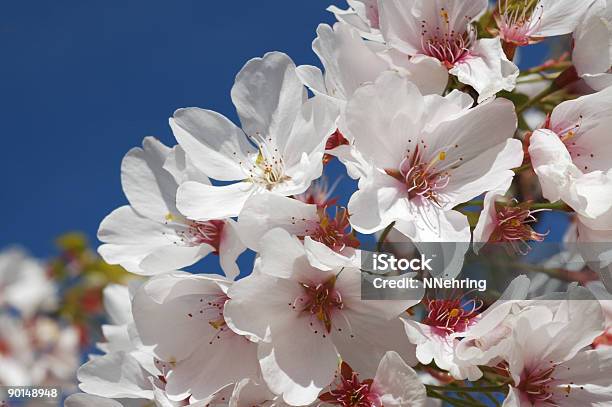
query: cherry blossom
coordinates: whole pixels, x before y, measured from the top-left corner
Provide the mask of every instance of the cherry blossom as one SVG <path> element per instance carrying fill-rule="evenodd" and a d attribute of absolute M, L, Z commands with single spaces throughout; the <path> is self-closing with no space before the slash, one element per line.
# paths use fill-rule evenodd
<path fill-rule="evenodd" d="M 258 380 L 257 346 L 248 337 L 239 335 L 230 328 L 225 310 L 228 297 L 227 291 L 233 282 L 219 276 L 209 275 L 192 275 L 187 273 L 175 272 L 155 277 L 144 283 L 135 293 L 132 306 L 136 328 L 144 346 L 150 347 L 156 357 L 169 363 L 170 371 L 165 380 L 165 390 L 170 400 L 179 401 L 189 398 L 194 401 L 208 400 L 222 389 L 244 379 Z"/>
<path fill-rule="evenodd" d="M 481 319 L 494 311 L 497 304 L 483 312 L 483 301 L 475 297 L 454 293 L 450 293 L 446 295 L 438 295 L 434 298 L 422 300 L 426 310 L 424 318 L 419 322 L 406 318 L 402 318 L 409 340 L 416 345 L 416 355 L 419 361 L 426 365 L 434 361 L 439 368 L 449 371 L 454 378 L 461 379 L 477 380 L 481 375 L 480 370 L 473 364 L 457 358 L 455 354 L 455 350 L 460 342 L 458 338 L 468 335 L 471 329 L 477 325 Z M 500 303 L 511 298 L 517 300 L 525 297 L 527 293 L 525 287 L 529 285 L 529 280 L 523 276 L 513 280 L 501 296 Z"/>
<path fill-rule="evenodd" d="M 426 398 L 425 388 L 419 380 L 417 373 L 407 365 L 396 352 L 389 351 L 382 358 L 374 377 L 370 379 L 364 379 L 345 362 L 341 362 L 338 374 L 335 381 L 327 392 L 319 395 L 319 399 L 326 404 L 347 407 L 357 406 L 362 407 L 401 406 L 424 406 Z"/>
<path fill-rule="evenodd" d="M 609 143 L 605 142 L 611 121 L 610 110 L 612 99 L 612 89 L 560 103 L 553 111 L 547 123 L 546 128 L 535 131 L 529 140 L 529 154 L 535 171 L 542 187 L 543 196 L 551 202 L 561 200 L 574 209 L 583 219 L 588 224 L 596 230 L 612 229 L 612 201 L 608 198 L 612 193 L 612 172 L 610 164 L 612 157 Z"/>
<path fill-rule="evenodd" d="M 532 226 L 538 219 L 533 215 L 543 210 L 531 210 L 528 203 L 518 203 L 514 201 L 501 202 L 513 179 L 510 177 L 500 186 L 499 190 L 489 192 L 485 195 L 483 208 L 473 233 L 474 247 L 476 252 L 487 242 L 509 244 L 516 253 L 527 254 L 530 250 L 529 241 L 539 242 L 544 240 L 547 234 L 536 232 Z"/>
<path fill-rule="evenodd" d="M 182 183 L 177 192 L 177 206 L 182 213 L 193 220 L 202 221 L 237 216 L 248 198 L 256 193 L 273 193 L 287 196 L 304 192 L 322 173 L 322 161 L 326 137 L 334 132 L 336 114 L 325 98 L 317 97 L 307 99 L 306 90 L 299 80 L 294 63 L 285 54 L 274 52 L 249 61 L 237 75 L 231 94 L 242 124 L 242 130 L 218 113 L 198 108 L 178 109 L 170 121 L 175 137 L 181 146 L 191 158 L 194 165 L 213 179 L 229 183 L 223 186 L 206 184 L 193 180 Z"/>
<path fill-rule="evenodd" d="M 310 265 L 303 245 L 283 229 L 273 229 L 262 238 L 261 260 L 253 274 L 235 283 L 228 292 L 230 299 L 226 306 L 226 319 L 229 326 L 237 332 L 255 337 L 258 341 L 258 355 L 264 380 L 273 392 L 283 396 L 284 401 L 293 405 L 305 405 L 313 402 L 320 391 L 332 381 L 338 356 L 364 375 L 373 374 L 376 367 L 371 364 L 389 350 L 395 350 L 409 363 L 414 363 L 414 349 L 407 342 L 398 315 L 419 301 L 361 301 L 360 296 L 360 270 L 354 267 L 345 267 L 324 271 Z"/>
<path fill-rule="evenodd" d="M 355 236 L 350 225 L 348 211 L 343 207 L 330 208 L 304 203 L 298 200 L 271 194 L 261 194 L 248 200 L 239 216 L 238 231 L 243 241 L 250 248 L 257 251 L 261 250 L 261 236 L 272 229 L 281 228 L 300 238 L 303 242 L 311 263 L 324 270 L 345 265 L 360 265 L 354 261 L 356 257 L 355 248 L 359 247 L 359 242 Z"/>
<path fill-rule="evenodd" d="M 609 376 L 612 372 L 612 353 L 607 349 L 599 349 L 591 350 L 587 348 L 602 331 L 603 321 L 600 305 L 597 301 L 579 300 L 570 301 L 560 306 L 556 312 L 552 312 L 548 307 L 534 307 L 530 312 L 519 317 L 513 330 L 511 350 L 507 359 L 507 368 L 513 383 L 503 406 L 555 405 L 560 406 L 593 405 L 604 405 L 612 402 L 612 396 L 609 391 Z"/>
<path fill-rule="evenodd" d="M 557 36 L 572 33 L 591 4 L 593 0 L 582 1 L 562 0 L 499 0 L 495 15 L 501 39 L 506 42 L 521 46 L 542 40 L 546 37 Z"/>
<path fill-rule="evenodd" d="M 471 108 L 463 94 L 452 93 L 446 97 L 434 95 L 422 96 L 412 84 L 392 73 L 383 75 L 373 84 L 363 86 L 349 102 L 341 128 L 344 133 L 351 134 L 358 149 L 367 153 L 366 157 L 373 167 L 369 174 L 360 179 L 358 192 L 354 193 L 348 205 L 353 226 L 360 232 L 369 233 L 382 229 L 394 221 L 400 221 L 408 236 L 424 242 L 444 241 L 457 242 L 470 241 L 469 225 L 465 216 L 451 209 L 455 206 L 496 187 L 500 178 L 511 176 L 511 168 L 518 167 L 522 161 L 522 149 L 520 141 L 510 139 L 516 127 L 516 117 L 511 104 L 503 98 Z M 487 118 L 495 116 L 497 121 L 492 122 Z"/>
<path fill-rule="evenodd" d="M 99 252 L 108 263 L 121 265 L 131 272 L 144 275 L 150 275 L 170 271 L 193 264 L 210 253 L 218 254 L 221 265 L 227 275 L 233 278 L 239 273 L 235 261 L 244 248 L 235 230 L 235 222 L 230 219 L 214 219 L 198 221 L 187 218 L 180 213 L 175 204 L 177 187 L 186 180 L 210 184 L 208 178 L 192 165 L 190 159 L 179 146 L 170 149 L 154 138 L 148 137 L 143 140 L 143 148 L 133 148 L 124 158 L 122 164 L 122 185 L 130 204 L 116 209 L 102 221 L 97 236 L 104 244 L 99 247 Z"/>
<path fill-rule="evenodd" d="M 325 71 L 324 75 L 318 67 L 306 65 L 297 67 L 297 72 L 304 84 L 316 94 L 328 97 L 339 110 L 343 110 L 347 101 L 358 88 L 365 83 L 372 82 L 383 72 L 393 70 L 400 72 L 415 84 L 423 94 L 441 94 L 447 86 L 448 74 L 440 62 L 432 58 L 416 57 L 409 60 L 395 50 L 384 45 L 363 40 L 357 31 L 344 23 L 336 23 L 333 28 L 322 24 L 317 29 L 317 37 L 313 42 L 313 49 L 321 61 Z M 336 156 L 346 165 L 350 176 L 356 178 L 369 166 L 352 144 L 353 139 L 336 142 L 331 136 L 326 145 L 327 152 Z M 343 137 L 339 132 L 335 132 L 336 137 Z"/>
<path fill-rule="evenodd" d="M 478 39 L 475 28 L 471 25 L 479 16 L 485 12 L 488 4 L 486 0 L 465 1 L 455 0 L 432 1 L 426 0 L 379 0 L 380 30 L 387 44 L 408 56 L 427 56 L 438 60 L 448 68 L 450 74 L 457 76 L 460 82 L 472 86 L 479 94 L 479 103 L 489 98 L 501 90 L 513 91 L 519 72 L 518 68 L 504 55 L 499 37 Z"/>

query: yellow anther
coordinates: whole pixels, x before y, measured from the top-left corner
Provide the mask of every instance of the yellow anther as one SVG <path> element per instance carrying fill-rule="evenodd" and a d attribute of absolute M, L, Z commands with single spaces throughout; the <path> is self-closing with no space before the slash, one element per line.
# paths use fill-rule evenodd
<path fill-rule="evenodd" d="M 458 316 L 460 314 L 460 310 L 456 308 L 455 308 L 450 311 L 449 316 L 453 318 Z"/>
<path fill-rule="evenodd" d="M 165 219 L 169 221 L 173 221 L 175 218 L 175 216 L 171 213 L 169 213 L 165 215 Z"/>
<path fill-rule="evenodd" d="M 449 24 L 449 16 L 447 11 L 443 8 L 440 11 L 440 16 L 444 19 L 445 23 Z"/>
<path fill-rule="evenodd" d="M 441 162 L 442 161 L 446 159 L 446 153 L 443 151 L 439 153 L 438 158 Z"/>
<path fill-rule="evenodd" d="M 222 327 L 226 325 L 226 323 L 224 319 L 223 318 L 219 318 L 221 319 L 209 321 L 209 325 L 211 325 L 214 329 L 218 330 Z"/>

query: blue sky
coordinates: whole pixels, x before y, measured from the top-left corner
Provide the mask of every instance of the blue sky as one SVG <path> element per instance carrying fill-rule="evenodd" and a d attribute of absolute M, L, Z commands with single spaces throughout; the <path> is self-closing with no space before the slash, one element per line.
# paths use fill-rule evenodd
<path fill-rule="evenodd" d="M 288 1 L 284 0 L 215 2 L 192 0 L 171 1 L 147 0 L 85 2 L 80 0 L 63 0 L 56 2 L 23 0 L 0 4 L 0 45 L 3 57 L 0 66 L 0 103 L 3 157 L 0 161 L 2 181 L 0 248 L 15 243 L 25 246 L 38 257 L 54 253 L 53 238 L 62 233 L 75 230 L 84 231 L 94 243 L 98 223 L 110 211 L 126 202 L 120 186 L 120 162 L 126 151 L 139 144 L 144 136 L 154 135 L 167 144 L 175 143 L 166 121 L 177 107 L 198 106 L 218 111 L 235 120 L 236 116 L 229 95 L 234 76 L 247 60 L 273 50 L 286 52 L 299 64 L 319 64 L 310 47 L 317 25 L 322 22 L 333 23 L 333 16 L 325 10 L 330 0 Z M 527 64 L 543 50 L 536 47 L 524 60 Z M 343 1 L 330 2 L 343 6 Z"/>

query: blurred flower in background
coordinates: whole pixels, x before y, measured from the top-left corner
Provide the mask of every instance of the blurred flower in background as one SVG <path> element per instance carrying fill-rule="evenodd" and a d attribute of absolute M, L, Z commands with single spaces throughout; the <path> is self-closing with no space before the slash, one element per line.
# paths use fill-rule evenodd
<path fill-rule="evenodd" d="M 85 236 L 79 233 L 68 233 L 56 239 L 58 255 L 47 262 L 32 258 L 23 248 L 11 247 L 0 251 L 0 386 L 58 386 L 64 392 L 63 396 L 76 391 L 76 370 L 83 361 L 81 356 L 87 353 L 96 341 L 102 337 L 100 327 L 105 320 L 102 305 L 102 289 L 110 283 L 126 283 L 130 276 L 119 266 L 108 265 L 91 249 Z"/>

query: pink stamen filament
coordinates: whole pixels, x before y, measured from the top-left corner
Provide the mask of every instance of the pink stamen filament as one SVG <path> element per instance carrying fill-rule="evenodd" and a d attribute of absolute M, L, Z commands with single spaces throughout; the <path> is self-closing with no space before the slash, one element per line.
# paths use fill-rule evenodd
<path fill-rule="evenodd" d="M 496 226 L 488 241 L 491 242 L 506 242 L 511 243 L 513 248 L 519 253 L 524 255 L 528 253 L 531 249 L 527 242 L 531 241 L 535 241 L 539 242 L 544 240 L 548 233 L 538 233 L 529 225 L 538 221 L 533 214 L 543 211 L 548 211 L 548 209 L 530 210 L 527 204 L 512 206 L 505 206 L 497 205 L 496 221 Z"/>
<path fill-rule="evenodd" d="M 522 46 L 529 44 L 532 39 L 533 34 L 539 30 L 544 10 L 542 5 L 536 3 L 537 0 L 527 0 L 510 2 L 509 0 L 499 0 L 497 22 L 499 29 L 501 38 L 506 42 Z"/>
<path fill-rule="evenodd" d="M 430 22 L 426 21 L 421 21 L 421 48 L 423 53 L 439 60 L 449 69 L 458 63 L 462 62 L 469 56 L 471 46 L 476 38 L 475 30 L 469 25 L 472 19 L 470 16 L 465 16 L 466 22 L 466 29 L 458 32 L 452 29 L 447 10 L 441 7 L 440 12 L 441 24 L 438 20 L 434 29 L 430 29 Z"/>
<path fill-rule="evenodd" d="M 462 301 L 463 295 L 448 299 L 429 299 L 423 300 L 428 312 L 422 323 L 433 327 L 442 336 L 446 336 L 456 332 L 462 332 L 467 329 L 478 314 L 483 305 L 482 300 L 471 299 L 466 302 Z"/>
<path fill-rule="evenodd" d="M 347 247 L 357 248 L 359 245 L 359 241 L 354 235 L 349 220 L 347 208 L 337 207 L 333 218 L 328 215 L 326 208 L 318 208 L 318 221 L 315 221 L 302 219 L 306 225 L 303 235 L 299 237 L 302 239 L 306 236 L 310 237 L 314 240 L 324 244 L 335 252 L 341 252 Z M 291 222 L 296 225 L 297 220 L 292 217 Z"/>

